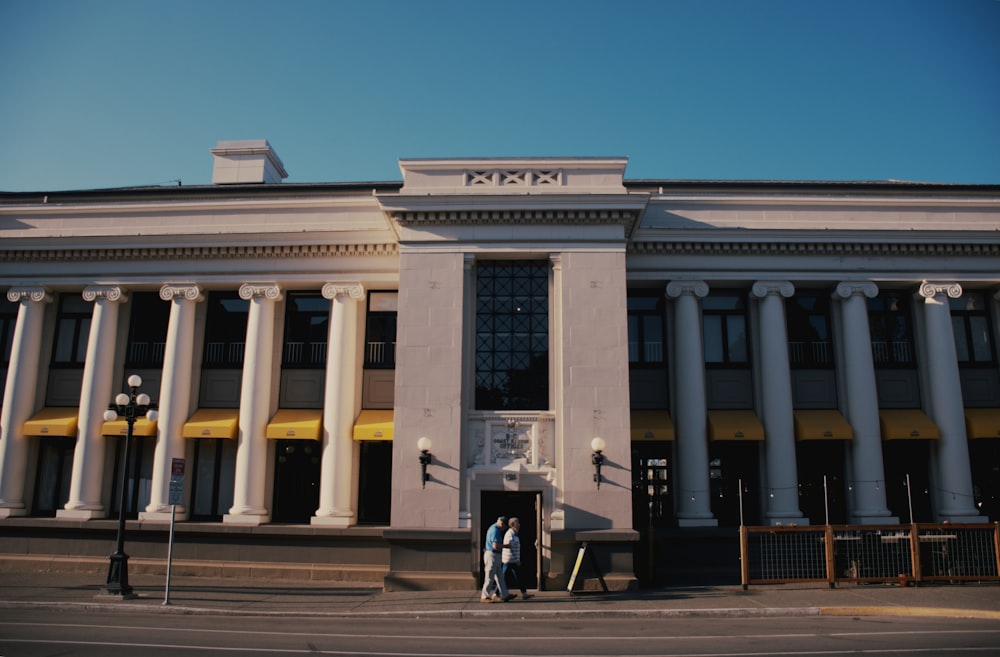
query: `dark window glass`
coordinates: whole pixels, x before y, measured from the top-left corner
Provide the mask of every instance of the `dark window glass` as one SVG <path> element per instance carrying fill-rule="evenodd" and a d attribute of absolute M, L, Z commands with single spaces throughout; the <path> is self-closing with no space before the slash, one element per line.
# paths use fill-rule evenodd
<path fill-rule="evenodd" d="M 628 297 L 628 315 L 629 361 L 632 366 L 651 365 L 661 365 L 664 361 L 664 321 L 663 294 Z"/>
<path fill-rule="evenodd" d="M 60 295 L 55 344 L 52 365 L 73 368 L 83 368 L 85 360 L 93 307 L 92 302 L 85 301 L 80 295 Z"/>
<path fill-rule="evenodd" d="M 14 329 L 15 329 L 19 304 L 11 302 L 4 296 L 0 301 L 0 364 L 8 365 L 10 360 Z"/>
<path fill-rule="evenodd" d="M 545 261 L 484 261 L 477 264 L 476 301 L 476 408 L 504 410 L 548 409 L 548 279 L 549 263 Z"/>
<path fill-rule="evenodd" d="M 208 368 L 242 368 L 244 357 L 246 333 L 249 308 L 249 301 L 239 297 L 237 292 L 211 292 L 207 299 L 207 318 L 203 367 Z"/>
<path fill-rule="evenodd" d="M 749 363 L 749 348 L 746 306 L 743 292 L 714 292 L 703 299 L 703 329 L 705 362 L 709 365 L 746 367 Z"/>
<path fill-rule="evenodd" d="M 821 292 L 807 292 L 795 296 L 786 303 L 786 316 L 790 365 L 794 368 L 828 368 L 833 366 L 830 320 L 830 311 L 829 294 Z"/>
<path fill-rule="evenodd" d="M 325 368 L 327 356 L 327 344 L 329 325 L 330 301 L 315 293 L 289 293 L 286 301 L 283 358 L 282 363 L 284 368 Z"/>
<path fill-rule="evenodd" d="M 949 300 L 958 361 L 962 365 L 996 365 L 996 360 L 994 342 L 990 316 L 987 307 L 985 294 L 978 292 L 967 292 L 958 298 Z"/>
<path fill-rule="evenodd" d="M 132 294 L 130 300 L 131 308 L 129 338 L 126 359 L 126 367 L 153 368 L 162 366 L 170 312 L 170 302 L 162 300 L 157 292 L 138 292 Z"/>
<path fill-rule="evenodd" d="M 366 322 L 366 338 L 365 367 L 371 369 L 393 369 L 395 365 L 397 315 L 396 311 L 377 311 L 369 310 Z"/>
<path fill-rule="evenodd" d="M 868 300 L 869 319 L 874 363 L 876 367 L 912 367 L 914 363 L 914 354 L 910 296 L 907 292 L 886 291 Z"/>

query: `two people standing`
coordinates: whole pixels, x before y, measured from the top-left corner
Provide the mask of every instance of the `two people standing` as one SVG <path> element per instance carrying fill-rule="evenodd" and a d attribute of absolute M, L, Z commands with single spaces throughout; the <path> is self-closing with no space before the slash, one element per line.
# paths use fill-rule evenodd
<path fill-rule="evenodd" d="M 520 564 L 520 540 L 518 534 L 520 527 L 519 519 L 511 517 L 508 530 L 504 533 L 505 527 L 508 523 L 506 517 L 500 516 L 488 530 L 485 537 L 483 554 L 484 572 L 484 581 L 480 601 L 485 603 L 498 602 L 506 602 L 515 598 L 517 594 L 510 594 L 505 580 L 509 572 L 513 572 L 517 583 L 521 590 L 522 597 L 526 597 L 526 591 L 517 573 L 517 568 Z"/>

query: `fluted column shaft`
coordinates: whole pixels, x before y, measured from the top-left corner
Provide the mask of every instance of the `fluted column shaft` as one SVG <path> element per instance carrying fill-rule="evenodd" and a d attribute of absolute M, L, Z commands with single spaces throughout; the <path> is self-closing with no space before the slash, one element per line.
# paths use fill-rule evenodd
<path fill-rule="evenodd" d="M 166 284 L 160 290 L 160 298 L 171 303 L 165 349 L 159 399 L 159 416 L 151 486 L 151 498 L 145 513 L 139 515 L 141 520 L 165 519 L 170 512 L 169 489 L 173 458 L 184 458 L 186 445 L 183 436 L 183 427 L 190 411 L 196 304 L 204 299 L 201 288 L 190 284 Z M 183 519 L 187 510 L 182 506 L 177 508 Z"/>
<path fill-rule="evenodd" d="M 702 281 L 672 281 L 666 287 L 666 297 L 674 300 L 675 370 L 674 394 L 676 402 L 677 465 L 674 474 L 678 481 L 677 519 L 680 526 L 713 526 L 717 524 L 711 513 L 708 445 L 707 440 L 707 403 L 705 387 L 705 375 L 701 325 L 700 300 L 708 294 L 708 285 Z"/>
<path fill-rule="evenodd" d="M 884 469 L 878 410 L 878 399 L 866 299 L 877 296 L 878 288 L 873 282 L 846 282 L 838 284 L 833 298 L 841 301 L 841 314 L 844 385 L 845 413 L 854 433 L 850 448 L 853 479 L 851 486 L 852 493 L 851 522 L 869 524 L 897 522 L 887 507 L 884 477 Z"/>
<path fill-rule="evenodd" d="M 352 487 L 354 462 L 353 426 L 356 410 L 356 370 L 358 358 L 358 306 L 364 298 L 364 288 L 359 282 L 331 282 L 323 286 L 323 297 L 330 299 L 330 318 L 328 332 L 328 354 L 326 366 L 323 423 L 323 443 L 321 467 L 319 508 L 310 523 L 346 527 L 354 523 L 355 511 L 352 505 L 353 495 Z"/>
<path fill-rule="evenodd" d="M 761 408 L 765 433 L 765 457 L 768 493 L 768 508 L 765 515 L 771 523 L 802 523 L 804 519 L 798 505 L 798 486 L 791 378 L 783 298 L 791 297 L 795 289 L 789 281 L 759 281 L 753 285 L 751 295 L 759 300 L 759 328 L 758 335 L 762 377 L 761 392 Z"/>
<path fill-rule="evenodd" d="M 34 398 L 40 366 L 41 338 L 45 306 L 53 299 L 43 287 L 19 287 L 10 289 L 7 293 L 8 300 L 19 305 L 12 343 L 2 408 L 0 412 L 0 518 L 26 515 L 24 491 L 29 445 L 22 429 L 24 424 L 30 417 L 35 406 Z"/>
<path fill-rule="evenodd" d="M 960 378 L 948 297 L 957 298 L 962 295 L 961 286 L 956 283 L 924 283 L 920 286 L 919 293 L 924 300 L 923 318 L 926 337 L 927 378 L 929 382 L 928 413 L 938 426 L 941 434 L 935 452 L 936 491 L 934 497 L 936 512 L 939 520 L 973 522 L 981 517 L 974 505 L 973 491 Z"/>
<path fill-rule="evenodd" d="M 81 388 L 77 437 L 74 455 L 68 502 L 64 509 L 57 511 L 58 518 L 91 518 L 104 516 L 104 507 L 101 502 L 106 442 L 102 434 L 103 416 L 113 396 L 113 373 L 120 303 L 126 299 L 123 289 L 117 286 L 92 286 L 84 289 L 83 299 L 94 302 Z"/>
<path fill-rule="evenodd" d="M 233 505 L 223 519 L 224 523 L 243 524 L 257 524 L 268 521 L 268 509 L 265 503 L 267 460 L 266 426 L 270 416 L 274 344 L 275 303 L 283 298 L 279 286 L 273 283 L 248 284 L 240 286 L 239 295 L 250 302 L 246 338 L 246 346 L 241 389 L 239 417 L 239 435 L 236 459 Z"/>

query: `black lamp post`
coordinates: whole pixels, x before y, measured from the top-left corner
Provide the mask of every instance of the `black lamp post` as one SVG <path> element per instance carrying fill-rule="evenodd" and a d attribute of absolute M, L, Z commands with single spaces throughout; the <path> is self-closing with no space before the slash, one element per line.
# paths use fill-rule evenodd
<path fill-rule="evenodd" d="M 130 451 L 135 423 L 138 418 L 144 416 L 151 422 L 155 422 L 159 413 L 154 409 L 150 409 L 150 397 L 146 394 L 137 392 L 143 381 L 138 375 L 131 375 L 128 379 L 130 393 L 119 393 L 104 415 L 105 421 L 115 421 L 119 415 L 124 416 L 127 426 L 119 496 L 119 517 L 115 552 L 109 556 L 110 564 L 106 584 L 103 590 L 104 595 L 115 596 L 125 599 L 136 597 L 128 581 L 127 564 L 128 556 L 124 551 L 126 500 Z"/>
<path fill-rule="evenodd" d="M 601 468 L 607 457 L 602 453 L 606 446 L 605 441 L 599 437 L 595 437 L 591 442 L 591 447 L 593 451 L 592 458 L 592 463 L 595 467 L 594 481 L 597 483 L 597 489 L 599 489 L 602 479 Z"/>
<path fill-rule="evenodd" d="M 431 463 L 432 457 L 430 450 L 432 446 L 432 441 L 426 437 L 420 437 L 417 443 L 418 448 L 420 451 L 419 462 L 421 466 L 421 474 L 422 488 L 426 488 L 426 483 L 430 478 L 427 472 L 427 466 Z"/>

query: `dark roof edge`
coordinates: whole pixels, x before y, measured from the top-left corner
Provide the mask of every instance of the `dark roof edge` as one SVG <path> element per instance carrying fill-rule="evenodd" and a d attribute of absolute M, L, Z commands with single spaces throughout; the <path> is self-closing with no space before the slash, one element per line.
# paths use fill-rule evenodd
<path fill-rule="evenodd" d="M 751 180 L 684 180 L 626 179 L 623 184 L 630 191 L 636 192 L 659 193 L 661 187 L 664 194 L 691 191 L 744 191 L 751 192 L 774 191 L 786 192 L 790 191 L 828 193 L 859 192 L 864 193 L 879 192 L 897 192 L 1000 193 L 1000 184 L 958 183 L 945 183 L 893 180 L 849 181 Z"/>

